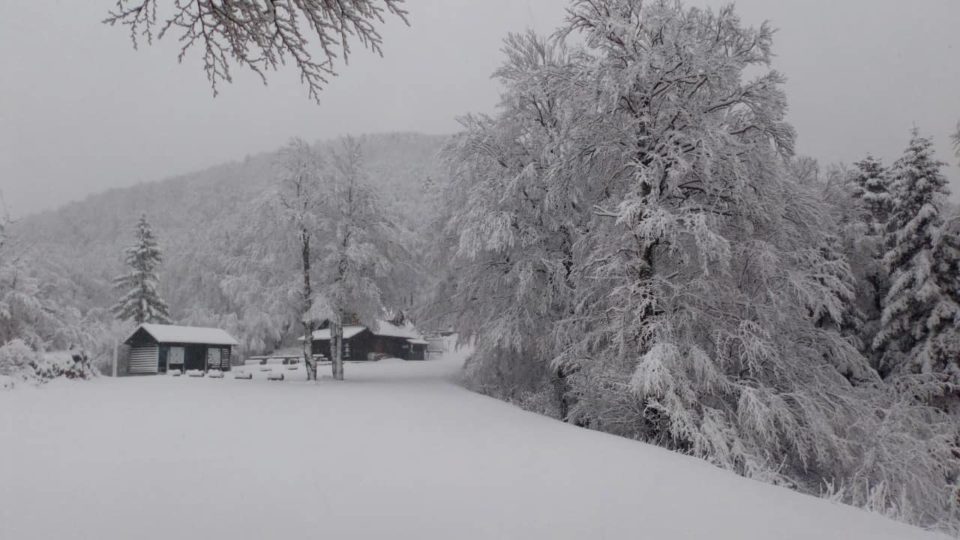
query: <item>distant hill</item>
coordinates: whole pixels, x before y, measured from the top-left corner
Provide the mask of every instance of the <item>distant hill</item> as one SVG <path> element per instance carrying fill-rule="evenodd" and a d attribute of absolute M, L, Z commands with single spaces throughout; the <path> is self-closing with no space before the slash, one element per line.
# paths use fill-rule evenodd
<path fill-rule="evenodd" d="M 132 241 L 133 227 L 140 214 L 146 214 L 160 240 L 166 258 L 161 275 L 161 288 L 175 318 L 182 320 L 215 319 L 238 307 L 223 299 L 223 278 L 231 273 L 229 262 L 246 252 L 258 252 L 263 257 L 264 244 L 282 243 L 282 226 L 271 232 L 249 230 L 251 221 L 269 222 L 272 216 L 257 215 L 277 183 L 276 152 L 268 152 L 194 173 L 100 193 L 58 209 L 30 216 L 16 223 L 13 232 L 30 249 L 31 256 L 74 284 L 62 301 L 84 312 L 92 308 L 107 308 L 117 299 L 110 280 L 122 271 L 122 251 Z M 442 176 L 439 153 L 447 137 L 400 133 L 363 136 L 365 166 L 371 183 L 380 190 L 382 201 L 414 232 L 423 229 L 432 214 L 429 180 Z M 295 271 L 295 262 L 276 261 L 277 272 Z M 323 141 L 319 145 L 327 148 L 336 141 Z"/>

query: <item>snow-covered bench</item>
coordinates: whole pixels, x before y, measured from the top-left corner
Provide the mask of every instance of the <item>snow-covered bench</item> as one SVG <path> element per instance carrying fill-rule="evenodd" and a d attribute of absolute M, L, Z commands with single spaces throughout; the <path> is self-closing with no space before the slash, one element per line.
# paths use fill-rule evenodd
<path fill-rule="evenodd" d="M 253 376 L 254 375 L 250 372 L 239 371 L 234 373 L 234 379 L 251 380 L 252 380 Z"/>
<path fill-rule="evenodd" d="M 267 377 L 268 380 L 273 381 L 283 381 L 284 379 L 284 374 L 281 372 L 271 372 Z"/>

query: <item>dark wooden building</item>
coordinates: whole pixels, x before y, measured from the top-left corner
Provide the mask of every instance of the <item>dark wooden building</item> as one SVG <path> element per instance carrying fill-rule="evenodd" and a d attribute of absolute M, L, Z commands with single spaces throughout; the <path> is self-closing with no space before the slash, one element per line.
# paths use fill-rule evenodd
<path fill-rule="evenodd" d="M 409 324 L 399 325 L 379 320 L 376 329 L 352 325 L 343 327 L 343 359 L 348 360 L 373 360 L 382 357 L 392 357 L 408 360 L 425 360 L 427 343 L 415 328 Z M 311 347 L 313 355 L 322 355 L 331 358 L 330 332 L 328 327 L 314 332 Z"/>
<path fill-rule="evenodd" d="M 172 370 L 200 370 L 207 371 L 211 369 L 229 370 L 233 347 L 238 345 L 237 340 L 221 329 L 154 324 L 143 324 L 124 342 L 129 348 L 127 367 L 127 374 L 150 374 L 165 373 Z"/>

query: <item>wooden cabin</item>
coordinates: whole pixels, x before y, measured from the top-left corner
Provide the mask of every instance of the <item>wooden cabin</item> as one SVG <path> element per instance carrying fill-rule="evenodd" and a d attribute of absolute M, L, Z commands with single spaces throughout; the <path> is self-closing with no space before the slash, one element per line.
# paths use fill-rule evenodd
<path fill-rule="evenodd" d="M 129 348 L 126 374 L 151 374 L 164 373 L 174 370 L 200 370 L 207 371 L 211 369 L 229 370 L 232 356 L 232 348 L 238 345 L 238 341 L 222 329 L 155 324 L 143 324 L 124 342 Z"/>
<path fill-rule="evenodd" d="M 375 329 L 357 325 L 343 326 L 343 348 L 342 352 L 344 360 L 373 360 L 383 357 L 392 357 L 408 360 L 426 360 L 427 342 L 411 324 L 396 324 L 385 321 L 378 321 Z M 331 342 L 329 326 L 314 332 L 311 346 L 312 354 L 325 356 L 331 358 Z"/>

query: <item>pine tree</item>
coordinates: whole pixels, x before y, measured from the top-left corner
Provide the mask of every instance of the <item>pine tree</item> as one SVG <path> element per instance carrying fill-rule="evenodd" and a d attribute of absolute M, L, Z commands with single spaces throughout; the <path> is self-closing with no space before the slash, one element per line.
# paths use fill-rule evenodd
<path fill-rule="evenodd" d="M 855 164 L 857 169 L 853 174 L 851 180 L 854 198 L 861 200 L 866 213 L 865 220 L 870 228 L 870 234 L 882 234 L 893 207 L 893 200 L 890 191 L 890 179 L 887 171 L 881 162 L 869 154 L 865 159 Z"/>
<path fill-rule="evenodd" d="M 145 215 L 142 215 L 136 227 L 136 243 L 125 250 L 125 262 L 132 270 L 127 274 L 117 277 L 114 281 L 116 289 L 127 292 L 112 309 L 119 320 L 132 320 L 138 324 L 149 322 L 168 323 L 169 319 L 168 307 L 159 295 L 157 270 L 162 261 L 162 255 L 154 235 Z"/>
<path fill-rule="evenodd" d="M 935 403 L 960 414 L 960 217 L 955 216 L 942 226 L 934 238 L 932 255 L 933 265 L 931 273 L 940 295 L 936 297 L 935 304 L 925 324 L 929 332 L 928 341 L 915 360 L 922 373 L 931 373 L 935 379 Z"/>
<path fill-rule="evenodd" d="M 893 198 L 890 173 L 879 160 L 870 155 L 855 164 L 855 169 L 848 175 L 847 182 L 850 196 L 846 214 L 840 219 L 845 223 L 848 245 L 848 259 L 860 285 L 857 297 L 863 321 L 859 335 L 862 352 L 870 358 L 875 369 L 880 367 L 881 357 L 873 349 L 872 344 L 880 325 L 884 299 L 889 288 L 888 273 L 883 263 L 887 225 L 893 208 Z"/>
<path fill-rule="evenodd" d="M 890 276 L 890 289 L 884 300 L 880 330 L 874 340 L 873 347 L 884 355 L 884 369 L 888 372 L 932 374 L 945 367 L 938 359 L 949 340 L 946 334 L 960 322 L 960 311 L 957 304 L 956 243 L 948 230 L 943 229 L 942 206 L 948 196 L 947 181 L 940 169 L 945 164 L 934 159 L 931 139 L 920 136 L 915 129 L 905 155 L 892 168 L 895 205 L 890 219 L 887 249 L 883 260 Z"/>

